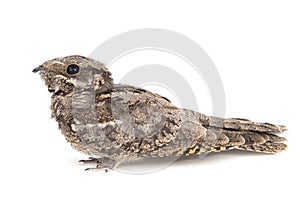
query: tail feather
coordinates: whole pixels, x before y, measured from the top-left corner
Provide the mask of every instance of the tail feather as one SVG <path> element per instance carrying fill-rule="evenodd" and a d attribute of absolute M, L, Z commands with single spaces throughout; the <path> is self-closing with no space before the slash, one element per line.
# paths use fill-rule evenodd
<path fill-rule="evenodd" d="M 266 143 L 257 145 L 242 145 L 236 148 L 236 149 L 250 151 L 266 153 L 276 153 L 281 152 L 287 149 L 287 145 L 283 143 L 279 143 L 267 142 Z"/>
<path fill-rule="evenodd" d="M 231 130 L 252 131 L 256 132 L 277 133 L 281 133 L 287 130 L 286 126 L 280 125 L 276 125 L 268 123 L 264 123 L 252 122 L 251 120 L 239 118 L 228 118 L 226 119 L 215 117 L 206 116 L 202 114 L 200 118 L 200 122 L 205 126 L 212 127 L 227 129 Z"/>
<path fill-rule="evenodd" d="M 209 145 L 209 151 L 217 152 L 226 150 L 235 149 L 251 151 L 269 153 L 276 153 L 285 150 L 288 146 L 283 142 L 287 142 L 286 138 L 276 135 L 285 131 L 288 129 L 284 126 L 280 125 L 276 125 L 268 123 L 261 123 L 253 122 L 249 120 L 245 119 L 235 118 L 225 119 L 213 117 L 204 117 L 202 116 L 200 120 L 207 129 L 207 134 L 206 141 L 202 144 L 206 149 Z"/>

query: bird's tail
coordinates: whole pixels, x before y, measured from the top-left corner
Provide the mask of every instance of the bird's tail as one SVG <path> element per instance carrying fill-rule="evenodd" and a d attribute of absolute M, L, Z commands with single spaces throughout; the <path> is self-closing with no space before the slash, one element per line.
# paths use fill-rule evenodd
<path fill-rule="evenodd" d="M 207 128 L 206 139 L 202 144 L 202 149 L 206 149 L 209 151 L 215 151 L 215 152 L 228 150 L 235 149 L 267 153 L 275 153 L 280 152 L 287 149 L 287 145 L 283 142 L 286 142 L 286 138 L 276 135 L 287 130 L 285 126 L 280 125 L 276 125 L 268 123 L 257 123 L 246 119 L 234 118 L 225 119 L 214 117 L 208 117 L 203 115 L 199 121 Z"/>

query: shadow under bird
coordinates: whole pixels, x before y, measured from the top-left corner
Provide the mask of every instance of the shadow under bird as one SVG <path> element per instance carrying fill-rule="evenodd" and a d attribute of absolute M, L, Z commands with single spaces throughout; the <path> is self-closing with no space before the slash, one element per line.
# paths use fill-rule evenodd
<path fill-rule="evenodd" d="M 39 74 L 52 94 L 51 101 L 52 116 L 58 123 L 63 135 L 73 148 L 90 156 L 89 160 L 81 160 L 80 163 L 94 163 L 95 167 L 86 170 L 103 170 L 114 169 L 121 163 L 142 160 L 146 158 L 175 156 L 174 157 L 205 154 L 211 152 L 219 152 L 234 149 L 267 153 L 277 153 L 286 149 L 285 138 L 276 135 L 287 130 L 285 126 L 266 123 L 257 123 L 246 119 L 234 118 L 223 119 L 216 117 L 211 117 L 194 111 L 175 107 L 167 98 L 141 88 L 120 84 L 114 84 L 111 73 L 102 63 L 86 57 L 76 55 L 48 60 L 32 71 Z"/>

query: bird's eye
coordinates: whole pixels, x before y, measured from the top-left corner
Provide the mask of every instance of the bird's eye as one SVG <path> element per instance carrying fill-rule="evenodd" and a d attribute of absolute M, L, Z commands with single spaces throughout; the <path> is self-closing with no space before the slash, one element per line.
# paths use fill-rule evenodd
<path fill-rule="evenodd" d="M 78 73 L 79 71 L 79 66 L 74 64 L 72 64 L 68 66 L 67 69 L 67 73 L 72 75 Z"/>

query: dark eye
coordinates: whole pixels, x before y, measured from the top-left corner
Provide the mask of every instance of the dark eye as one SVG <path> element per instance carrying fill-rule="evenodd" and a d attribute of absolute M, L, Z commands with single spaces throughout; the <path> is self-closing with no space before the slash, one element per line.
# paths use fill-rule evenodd
<path fill-rule="evenodd" d="M 72 64 L 68 66 L 67 69 L 67 73 L 72 75 L 78 73 L 79 71 L 79 66 L 75 65 L 76 64 Z"/>

